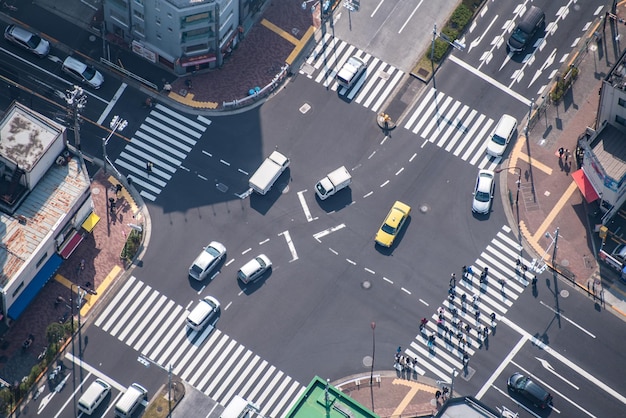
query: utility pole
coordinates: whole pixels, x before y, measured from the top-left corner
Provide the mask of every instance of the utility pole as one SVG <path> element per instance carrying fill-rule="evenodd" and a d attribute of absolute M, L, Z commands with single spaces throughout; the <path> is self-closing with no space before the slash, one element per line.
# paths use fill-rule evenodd
<path fill-rule="evenodd" d="M 87 97 L 83 89 L 79 86 L 74 85 L 72 90 L 66 90 L 65 100 L 69 107 L 68 111 L 73 119 L 75 140 L 75 146 L 81 155 L 80 132 L 80 116 L 86 106 L 87 101 Z"/>

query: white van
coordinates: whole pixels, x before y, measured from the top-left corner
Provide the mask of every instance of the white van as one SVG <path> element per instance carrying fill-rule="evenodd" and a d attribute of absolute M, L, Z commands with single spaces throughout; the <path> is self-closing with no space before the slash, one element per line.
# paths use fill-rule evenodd
<path fill-rule="evenodd" d="M 366 63 L 361 59 L 355 56 L 351 56 L 348 60 L 342 67 L 338 73 L 336 77 L 339 84 L 344 87 L 348 89 L 352 87 L 365 71 L 367 67 Z"/>
<path fill-rule="evenodd" d="M 352 177 L 346 168 L 343 166 L 328 174 L 328 175 L 319 181 L 315 186 L 316 193 L 321 200 L 323 200 L 343 189 L 351 184 Z"/>
<path fill-rule="evenodd" d="M 499 157 L 503 155 L 508 144 L 517 130 L 517 121 L 514 117 L 507 114 L 504 114 L 500 119 L 495 128 L 492 134 L 489 138 L 486 151 L 489 156 Z"/>
<path fill-rule="evenodd" d="M 125 418 L 130 418 L 140 404 L 147 398 L 147 390 L 137 383 L 133 383 L 128 388 L 122 397 L 118 401 L 115 406 L 115 413 L 116 417 Z"/>
<path fill-rule="evenodd" d="M 100 379 L 96 379 L 81 396 L 78 402 L 78 409 L 90 416 L 99 406 L 104 398 L 109 394 L 111 387 L 108 383 Z"/>
<path fill-rule="evenodd" d="M 193 331 L 200 331 L 210 323 L 213 327 L 217 319 L 220 307 L 220 304 L 217 299 L 211 296 L 206 296 L 189 314 L 187 318 L 187 324 Z"/>
<path fill-rule="evenodd" d="M 260 408 L 256 405 L 246 400 L 240 396 L 236 395 L 232 399 L 221 414 L 219 418 L 246 418 L 251 416 L 251 412 L 259 412 Z"/>

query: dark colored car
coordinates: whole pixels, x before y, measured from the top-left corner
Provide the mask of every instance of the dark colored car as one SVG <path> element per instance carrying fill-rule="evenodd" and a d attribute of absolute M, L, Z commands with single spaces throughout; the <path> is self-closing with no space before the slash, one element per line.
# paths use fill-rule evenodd
<path fill-rule="evenodd" d="M 525 13 L 509 38 L 507 42 L 507 46 L 510 51 L 516 53 L 522 52 L 528 45 L 538 30 L 543 27 L 545 20 L 545 14 L 542 10 L 535 6 L 531 6 L 529 10 Z"/>
<path fill-rule="evenodd" d="M 516 372 L 508 379 L 507 384 L 509 390 L 519 394 L 533 403 L 534 406 L 544 409 L 548 407 L 552 402 L 552 396 L 544 389 L 529 378 L 518 372 Z"/>

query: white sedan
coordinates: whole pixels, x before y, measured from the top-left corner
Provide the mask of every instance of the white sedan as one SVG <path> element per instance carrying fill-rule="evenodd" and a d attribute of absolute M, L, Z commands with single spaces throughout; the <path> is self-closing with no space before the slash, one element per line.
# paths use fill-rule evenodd
<path fill-rule="evenodd" d="M 477 177 L 475 188 L 473 194 L 472 210 L 474 213 L 485 214 L 489 213 L 494 195 L 495 187 L 495 172 L 488 170 L 480 170 Z"/>

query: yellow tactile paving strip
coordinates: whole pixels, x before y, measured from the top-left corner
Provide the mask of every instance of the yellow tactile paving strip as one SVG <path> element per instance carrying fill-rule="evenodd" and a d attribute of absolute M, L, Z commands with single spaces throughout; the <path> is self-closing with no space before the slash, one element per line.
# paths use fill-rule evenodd
<path fill-rule="evenodd" d="M 98 300 L 105 292 L 122 270 L 122 268 L 118 266 L 114 266 L 111 271 L 104 280 L 100 286 L 95 290 L 96 294 L 85 293 L 83 297 L 85 303 L 79 312 L 81 316 L 85 317 L 97 302 Z M 75 284 L 60 274 L 55 275 L 55 280 L 64 286 L 71 290 L 79 288 Z"/>
<path fill-rule="evenodd" d="M 401 385 L 410 387 L 410 389 L 398 406 L 397 406 L 392 415 L 394 417 L 400 417 L 406 408 L 408 407 L 416 393 L 421 390 L 429 392 L 435 394 L 437 388 L 412 381 L 401 379 L 394 379 L 392 383 L 395 385 Z"/>

